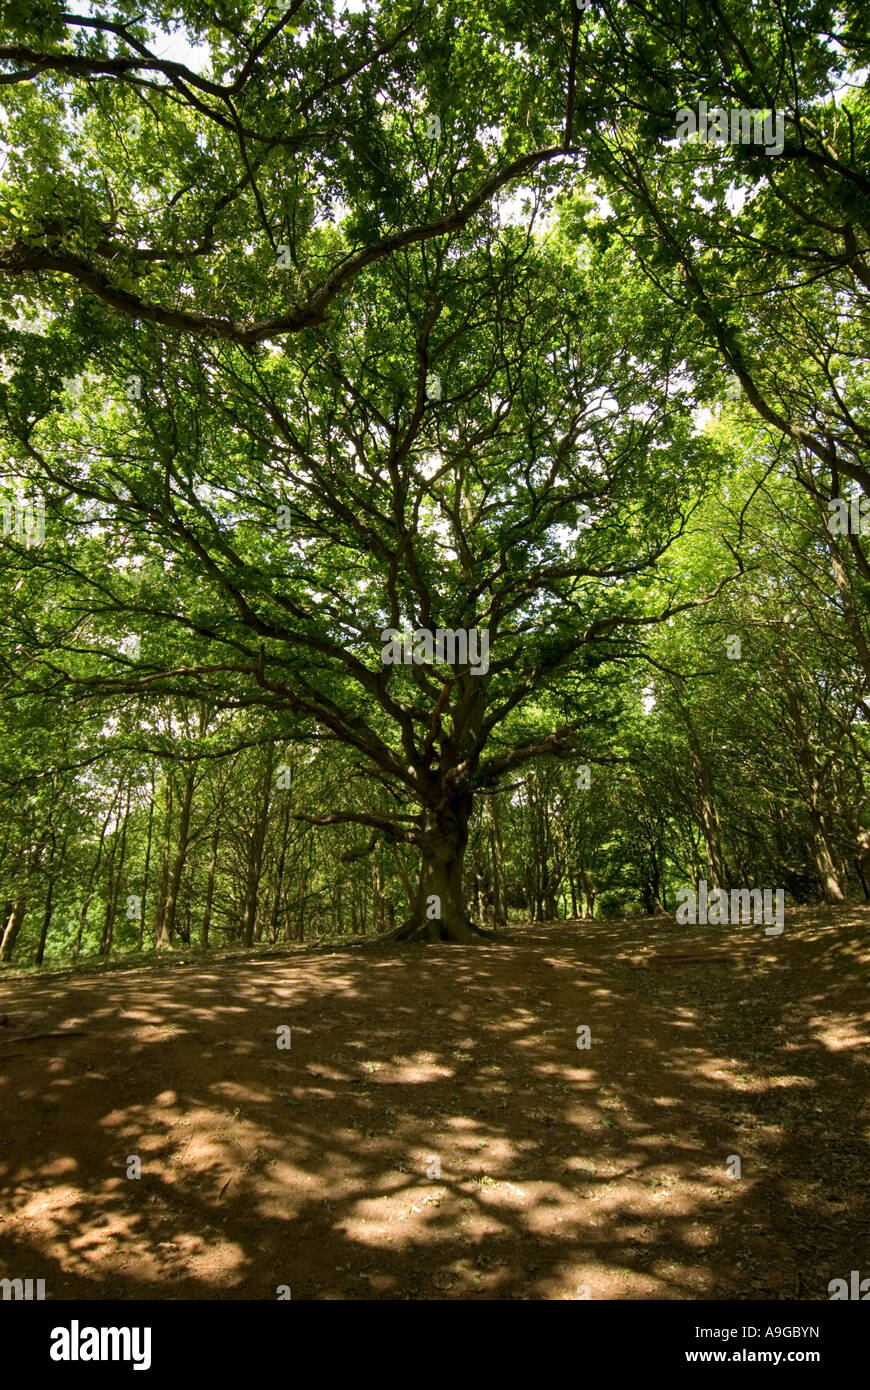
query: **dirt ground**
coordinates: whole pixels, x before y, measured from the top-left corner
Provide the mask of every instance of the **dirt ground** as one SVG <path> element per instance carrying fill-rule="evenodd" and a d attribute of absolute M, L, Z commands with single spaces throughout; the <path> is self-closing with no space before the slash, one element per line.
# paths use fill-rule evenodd
<path fill-rule="evenodd" d="M 90 977 L 57 974 L 0 980 L 0 1202 L 0 1275 L 46 1279 L 47 1298 L 272 1299 L 286 1285 L 295 1299 L 827 1299 L 830 1279 L 870 1274 L 870 1163 L 868 1159 L 870 909 L 792 910 L 780 938 L 767 938 L 760 927 L 676 927 L 672 918 L 630 923 L 561 923 L 510 930 L 498 944 L 297 951 L 278 959 L 167 965 Z M 126 1177 L 129 1155 L 141 1157 L 141 1178 Z M 289 1050 L 276 1046 L 282 1024 L 291 1027 Z M 577 1029 L 586 1025 L 592 1046 L 579 1050 Z M 741 1177 L 728 1174 L 732 1155 L 740 1157 Z"/>

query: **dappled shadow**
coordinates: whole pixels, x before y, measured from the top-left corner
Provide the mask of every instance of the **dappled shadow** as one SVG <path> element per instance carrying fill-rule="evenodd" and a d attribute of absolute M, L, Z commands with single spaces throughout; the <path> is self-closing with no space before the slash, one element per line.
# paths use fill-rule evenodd
<path fill-rule="evenodd" d="M 867 1101 L 867 908 L 791 912 L 783 936 L 769 940 L 759 928 L 677 928 L 672 921 L 536 926 L 476 948 L 404 946 L 116 973 L 101 979 L 44 978 L 0 982 L 0 1072 L 1 1267 L 7 1277 L 43 1277 L 53 1298 L 273 1298 L 282 1284 L 297 1298 L 644 1298 L 828 1298 L 828 1281 L 857 1269 L 869 1276 Z M 293 1029 L 290 1050 L 275 1046 L 280 1025 Z M 130 1154 L 141 1157 L 141 1179 L 125 1176 Z M 577 1050 L 577 1028 L 591 1029 L 590 1050 Z M 731 1154 L 742 1162 L 739 1180 L 728 1175 Z"/>

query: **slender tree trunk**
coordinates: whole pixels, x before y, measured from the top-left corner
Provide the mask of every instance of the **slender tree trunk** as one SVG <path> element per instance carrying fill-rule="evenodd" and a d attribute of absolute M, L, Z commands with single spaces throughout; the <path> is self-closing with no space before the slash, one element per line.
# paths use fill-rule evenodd
<path fill-rule="evenodd" d="M 107 898 L 103 930 L 99 948 L 99 955 L 106 955 L 110 953 L 121 881 L 124 871 L 127 831 L 130 809 L 130 791 L 128 786 L 124 815 L 119 838 L 116 830 L 108 867 Z M 115 870 L 116 856 L 118 861 L 117 873 Z"/>
<path fill-rule="evenodd" d="M 506 885 L 500 810 L 496 796 L 486 798 L 487 804 L 490 834 L 491 855 L 493 868 L 493 915 L 495 926 L 507 924 Z"/>
<path fill-rule="evenodd" d="M 281 822 L 281 835 L 279 855 L 276 870 L 276 879 L 270 926 L 270 938 L 273 943 L 277 943 L 279 931 L 279 922 L 282 899 L 288 840 L 291 803 L 289 797 L 285 800 L 284 810 Z"/>
<path fill-rule="evenodd" d="M 51 924 L 53 909 L 53 898 L 55 886 L 59 875 L 55 874 L 49 878 L 44 908 L 42 925 L 39 941 L 33 963 L 39 965 L 43 964 L 49 930 Z"/>
<path fill-rule="evenodd" d="M 191 921 L 192 905 L 191 901 L 192 887 L 186 898 L 185 904 L 184 919 L 185 924 L 184 929 L 184 937 L 183 935 L 184 944 L 189 946 L 191 937 Z"/>
<path fill-rule="evenodd" d="M 61 847 L 59 856 L 55 858 L 55 843 L 53 838 L 50 871 L 40 937 L 33 963 L 39 965 L 43 964 L 49 931 L 52 919 L 54 894 L 55 886 L 63 872 L 68 844 L 72 831 L 68 829 L 65 834 Z"/>
<path fill-rule="evenodd" d="M 384 905 L 384 876 L 382 863 L 378 862 L 372 866 L 372 896 L 373 900 L 372 913 L 373 932 L 377 935 L 384 930 L 385 917 Z M 362 924 L 362 931 L 364 935 L 366 919 L 364 916 Z"/>
<path fill-rule="evenodd" d="M 176 851 L 172 864 L 156 945 L 157 949 L 170 949 L 176 914 L 178 895 L 188 850 L 190 820 L 195 781 L 195 769 L 191 767 L 186 774 L 183 795 L 179 813 L 179 824 Z"/>
<path fill-rule="evenodd" d="M 204 949 L 209 946 L 209 933 L 211 920 L 220 835 L 219 806 L 214 831 L 212 836 L 210 857 L 208 868 L 206 892 L 201 931 L 201 943 Z"/>
<path fill-rule="evenodd" d="M 848 567 L 844 559 L 840 540 L 831 530 L 828 524 L 829 516 L 818 492 L 814 487 L 810 489 L 821 524 L 820 534 L 829 553 L 834 580 L 841 602 L 841 608 L 847 629 L 863 672 L 865 682 L 870 686 L 870 649 L 856 603 Z"/>
<path fill-rule="evenodd" d="M 675 693 L 677 707 L 686 730 L 698 804 L 700 827 L 707 854 L 707 873 L 711 886 L 718 889 L 726 887 L 727 873 L 722 844 L 719 814 L 707 757 L 702 746 L 686 699 L 684 678 L 672 675 L 671 683 Z"/>
<path fill-rule="evenodd" d="M 243 939 L 246 946 L 253 945 L 257 916 L 257 908 L 264 847 L 271 797 L 271 783 L 275 759 L 270 756 L 260 783 L 256 815 L 249 839 L 243 913 Z"/>
<path fill-rule="evenodd" d="M 152 765 L 151 791 L 149 810 L 145 859 L 138 931 L 138 951 L 143 950 L 147 902 L 149 883 L 153 828 L 156 791 L 154 770 Z"/>
<path fill-rule="evenodd" d="M 173 787 L 171 774 L 166 771 L 164 790 L 164 815 L 163 842 L 161 856 L 161 866 L 156 903 L 155 924 L 155 949 L 165 944 L 160 941 L 170 874 L 172 826 L 173 818 Z"/>
<path fill-rule="evenodd" d="M 810 849 L 826 902 L 833 904 L 845 902 L 845 898 L 827 831 L 826 820 L 821 807 L 822 791 L 817 757 L 810 743 L 806 730 L 797 689 L 784 665 L 780 670 L 780 677 L 793 727 L 798 761 L 804 776 L 808 793 L 808 809 Z"/>
<path fill-rule="evenodd" d="M 82 908 L 79 921 L 76 940 L 73 948 L 72 957 L 73 963 L 77 960 L 80 953 L 84 931 L 101 861 L 107 828 L 115 809 L 115 799 L 113 798 L 109 811 L 102 825 L 98 847 L 94 862 L 91 869 L 88 886 Z M 120 804 L 120 788 L 118 794 L 118 804 Z"/>
<path fill-rule="evenodd" d="M 687 708 L 680 706 L 687 730 L 690 749 L 690 757 L 698 798 L 700 827 L 707 853 L 708 865 L 707 869 L 711 886 L 718 889 L 726 886 L 726 868 L 722 846 L 719 813 L 712 786 L 709 768 L 693 722 Z"/>
<path fill-rule="evenodd" d="M 396 868 L 405 893 L 409 909 L 413 910 L 414 905 L 416 898 L 416 890 L 412 884 L 408 874 L 401 854 L 397 853 L 395 857 Z"/>
<path fill-rule="evenodd" d="M 3 932 L 0 938 L 0 962 L 7 962 L 11 960 L 15 945 L 25 917 L 28 899 L 23 895 L 13 902 L 11 910 L 5 923 Z"/>

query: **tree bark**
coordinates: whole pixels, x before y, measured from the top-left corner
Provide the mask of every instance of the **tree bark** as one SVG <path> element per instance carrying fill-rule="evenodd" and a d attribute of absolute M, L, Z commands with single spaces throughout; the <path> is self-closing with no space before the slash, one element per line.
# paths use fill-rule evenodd
<path fill-rule="evenodd" d="M 142 951 L 143 947 L 150 869 L 156 791 L 154 770 L 152 765 L 152 772 L 146 847 L 138 929 L 138 950 Z"/>
<path fill-rule="evenodd" d="M 391 935 L 396 940 L 448 941 L 469 944 L 492 935 L 472 922 L 466 911 L 463 880 L 464 857 L 468 841 L 468 830 L 472 798 L 466 794 L 447 807 L 425 813 L 421 840 L 422 862 L 411 917 Z"/>
<path fill-rule="evenodd" d="M 178 834 L 176 851 L 173 861 L 160 920 L 156 944 L 157 949 L 170 949 L 175 919 L 179 889 L 187 855 L 191 811 L 195 781 L 195 769 L 191 768 L 186 775 L 183 798 L 180 809 Z"/>
<path fill-rule="evenodd" d="M 173 811 L 173 788 L 171 775 L 168 771 L 165 775 L 164 790 L 164 823 L 160 873 L 157 892 L 155 922 L 155 948 L 161 948 L 164 943 L 161 942 L 161 932 L 169 881 Z"/>
<path fill-rule="evenodd" d="M 72 962 L 77 961 L 81 948 L 90 905 L 95 889 L 97 876 L 101 862 L 107 828 L 114 812 L 115 806 L 115 799 L 113 798 L 109 811 L 102 825 L 96 856 L 92 866 L 87 890 L 80 915 L 76 939 L 72 953 Z M 120 808 L 120 788 L 118 794 L 118 805 Z"/>
<path fill-rule="evenodd" d="M 699 822 L 707 854 L 707 874 L 711 886 L 717 889 L 726 887 L 727 873 L 722 845 L 719 813 L 707 759 L 690 712 L 685 692 L 686 683 L 683 677 L 671 676 L 671 682 L 675 692 L 677 706 L 686 730 L 699 808 Z"/>
<path fill-rule="evenodd" d="M 211 849 L 208 869 L 206 893 L 201 930 L 201 943 L 204 949 L 209 946 L 209 932 L 211 920 L 220 835 L 220 806 L 216 813 L 217 818 L 211 844 Z"/>
<path fill-rule="evenodd" d="M 40 937 L 33 963 L 39 965 L 43 964 L 45 952 L 53 914 L 53 906 L 55 886 L 64 870 L 67 847 L 72 833 L 71 829 L 67 829 L 61 847 L 59 856 L 55 857 L 55 850 L 54 831 L 52 829 L 52 848 L 47 891 Z"/>
<path fill-rule="evenodd" d="M 110 855 L 107 874 L 107 896 L 103 930 L 99 947 L 99 955 L 109 955 L 111 948 L 121 882 L 124 871 L 124 862 L 126 847 L 127 829 L 130 811 L 130 790 L 128 786 L 125 809 L 119 840 L 117 826 Z M 118 861 L 117 873 L 115 869 L 116 860 Z"/>
<path fill-rule="evenodd" d="M 13 903 L 0 940 L 0 962 L 7 962 L 11 959 L 15 944 L 25 917 L 28 900 L 26 896 L 21 896 Z"/>
<path fill-rule="evenodd" d="M 385 909 L 383 892 L 384 888 L 383 865 L 379 862 L 372 866 L 372 891 L 373 903 L 372 914 L 373 928 L 375 935 L 380 934 L 384 927 Z M 365 917 L 362 924 L 362 933 L 365 934 Z"/>
<path fill-rule="evenodd" d="M 491 852 L 493 870 L 493 907 L 494 921 L 497 926 L 507 924 L 506 881 L 500 811 L 495 797 L 488 797 L 487 804 L 489 820 Z"/>
<path fill-rule="evenodd" d="M 271 781 L 275 758 L 270 757 L 261 779 L 256 817 L 249 836 L 243 911 L 243 942 L 248 947 L 253 945 L 256 924 L 259 886 L 262 869 L 263 852 L 271 800 Z"/>
<path fill-rule="evenodd" d="M 278 942 L 280 913 L 283 895 L 285 871 L 288 843 L 291 803 L 288 796 L 285 802 L 281 825 L 281 835 L 279 855 L 276 870 L 275 885 L 270 927 L 270 938 L 273 944 Z"/>
<path fill-rule="evenodd" d="M 780 677 L 793 727 L 798 762 L 805 779 L 808 796 L 809 845 L 814 864 L 821 884 L 825 901 L 830 904 L 843 903 L 845 898 L 828 833 L 826 817 L 822 808 L 822 789 L 819 760 L 811 744 L 806 729 L 797 688 L 791 678 L 791 672 L 785 669 L 785 657 L 780 668 Z"/>
<path fill-rule="evenodd" d="M 43 964 L 48 934 L 52 918 L 54 889 L 59 875 L 49 876 L 41 930 L 39 941 L 33 963 L 39 965 Z"/>

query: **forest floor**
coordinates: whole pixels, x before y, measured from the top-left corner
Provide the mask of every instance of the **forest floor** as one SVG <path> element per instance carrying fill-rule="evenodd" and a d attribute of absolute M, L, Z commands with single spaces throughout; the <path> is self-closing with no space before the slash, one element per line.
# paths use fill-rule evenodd
<path fill-rule="evenodd" d="M 275 1299 L 282 1284 L 298 1299 L 827 1299 L 830 1279 L 870 1274 L 870 908 L 792 909 L 781 937 L 766 937 L 761 927 L 676 927 L 672 918 L 616 923 L 558 923 L 510 929 L 493 945 L 290 950 L 281 958 L 157 965 L 98 977 L 50 974 L 0 980 L 0 1119 L 0 1276 L 45 1278 L 47 1298 Z M 126 1177 L 129 1154 L 141 1158 L 140 1179 Z M 276 1047 L 281 1025 L 292 1028 L 290 1049 Z M 591 1047 L 578 1051 L 577 1029 L 591 1029 Z M 728 1175 L 731 1155 L 740 1158 L 741 1177 Z"/>

